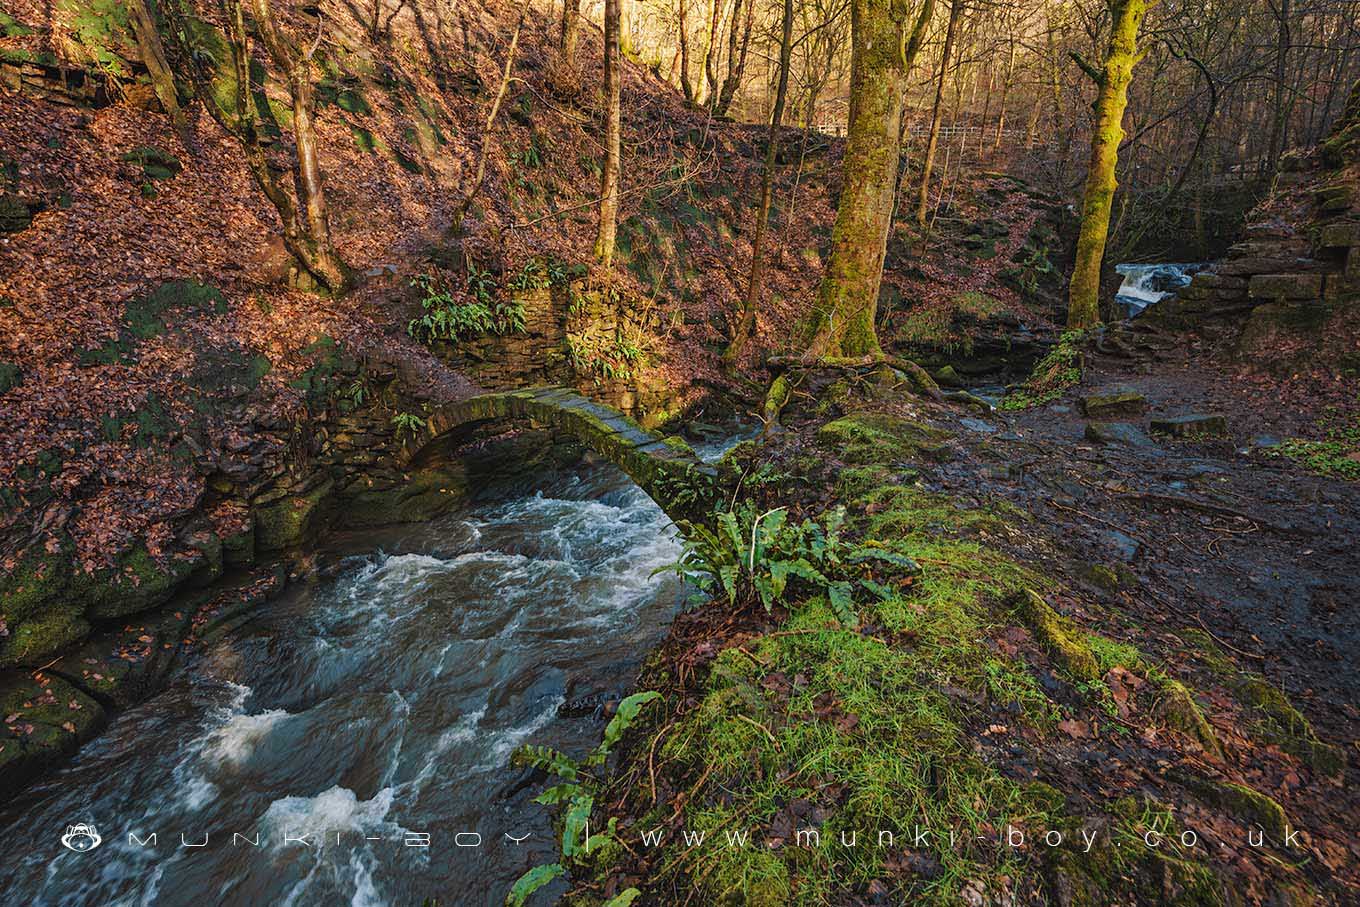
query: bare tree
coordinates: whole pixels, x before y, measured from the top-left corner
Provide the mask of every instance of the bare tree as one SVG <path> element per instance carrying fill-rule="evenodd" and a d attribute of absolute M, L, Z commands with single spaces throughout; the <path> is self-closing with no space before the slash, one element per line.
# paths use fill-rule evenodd
<path fill-rule="evenodd" d="M 184 145 L 189 147 L 191 139 L 187 120 L 180 105 L 172 71 L 167 59 L 157 22 L 157 16 L 152 4 L 153 0 L 131 0 L 129 7 L 130 23 L 135 36 L 143 63 L 147 67 L 155 94 Z"/>
<path fill-rule="evenodd" d="M 768 225 L 773 193 L 773 174 L 778 152 L 778 138 L 786 102 L 790 67 L 794 8 L 793 0 L 784 0 L 777 89 L 767 140 L 767 146 L 762 172 L 761 193 L 753 242 L 751 272 L 741 318 L 723 358 L 726 363 L 736 362 L 755 328 L 756 311 L 763 284 L 764 256 L 764 240 Z"/>
<path fill-rule="evenodd" d="M 621 136 L 621 66 L 619 45 L 620 31 L 620 0 L 605 0 L 604 31 L 604 82 L 606 105 L 605 159 L 602 167 L 598 233 L 594 251 L 597 259 L 605 268 L 611 267 L 615 246 L 619 208 Z"/>
<path fill-rule="evenodd" d="M 963 0 L 951 0 L 948 20 L 938 75 L 936 81 L 928 138 L 922 166 L 921 180 L 917 198 L 916 223 L 924 229 L 927 213 L 930 181 L 940 132 L 945 84 L 958 27 L 964 8 Z"/>
<path fill-rule="evenodd" d="M 266 0 L 251 0 L 252 16 L 270 59 L 282 72 L 291 96 L 296 151 L 293 161 L 295 199 L 273 171 L 261 143 L 252 97 L 251 50 L 243 0 L 231 0 L 225 11 L 229 21 L 229 37 L 235 72 L 234 110 L 227 111 L 211 100 L 205 105 L 217 121 L 240 142 L 251 173 L 280 216 L 284 245 L 306 271 L 331 292 L 344 292 L 353 282 L 350 270 L 335 249 L 330 234 L 328 213 L 314 120 L 315 100 L 310 63 L 321 35 L 305 50 L 295 45 L 278 24 Z M 201 96 L 211 98 L 211 89 L 195 70 Z"/>

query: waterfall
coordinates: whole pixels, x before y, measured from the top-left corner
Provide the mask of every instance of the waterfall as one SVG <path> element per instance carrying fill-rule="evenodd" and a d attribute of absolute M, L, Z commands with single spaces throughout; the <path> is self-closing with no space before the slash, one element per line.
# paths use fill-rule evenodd
<path fill-rule="evenodd" d="M 1124 306 L 1127 317 L 1135 317 L 1147 308 L 1159 302 L 1189 284 L 1194 274 L 1208 267 L 1207 263 L 1123 263 L 1116 266 L 1115 271 L 1123 277 L 1123 281 L 1116 293 L 1116 301 Z"/>

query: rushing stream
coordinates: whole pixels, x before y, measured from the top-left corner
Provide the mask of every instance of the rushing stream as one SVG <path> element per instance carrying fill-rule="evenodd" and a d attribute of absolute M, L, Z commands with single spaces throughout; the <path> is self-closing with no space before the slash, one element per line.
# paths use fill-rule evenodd
<path fill-rule="evenodd" d="M 529 800 L 538 791 L 507 763 L 514 748 L 529 739 L 579 753 L 599 739 L 598 721 L 558 716 L 566 698 L 623 688 L 682 600 L 679 581 L 651 571 L 674 560 L 681 549 L 667 518 L 640 490 L 612 468 L 595 467 L 544 482 L 539 491 L 426 524 L 331 542 L 336 568 L 327 580 L 293 589 L 219 644 L 161 694 L 122 714 L 66 768 L 0 811 L 0 830 L 7 856 L 0 903 L 81 907 L 260 905 L 418 905 L 428 897 L 444 905 L 500 905 L 512 879 L 556 852 L 545 809 Z M 88 853 L 62 847 L 62 833 L 76 823 L 93 824 L 103 843 Z"/>

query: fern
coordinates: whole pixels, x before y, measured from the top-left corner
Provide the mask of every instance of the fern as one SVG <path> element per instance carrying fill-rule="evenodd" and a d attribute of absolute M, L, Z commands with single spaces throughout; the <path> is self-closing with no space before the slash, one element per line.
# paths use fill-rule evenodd
<path fill-rule="evenodd" d="M 758 513 L 748 503 L 740 508 L 715 514 L 713 527 L 687 523 L 681 524 L 686 538 L 684 553 L 676 563 L 660 570 L 678 573 L 707 596 L 722 595 L 732 607 L 743 607 L 757 602 L 768 612 L 782 599 L 794 583 L 811 593 L 825 595 L 840 620 L 848 626 L 856 625 L 855 592 L 859 588 L 881 598 L 892 597 L 889 587 L 873 579 L 871 572 L 877 568 L 893 574 L 913 575 L 920 569 L 909 556 L 874 543 L 850 544 L 841 537 L 845 511 L 839 507 L 824 514 L 820 521 L 808 519 L 796 524 L 789 521 L 785 507 Z"/>
<path fill-rule="evenodd" d="M 505 907 L 523 907 L 529 897 L 541 888 L 565 873 L 565 868 L 559 863 L 535 866 L 526 872 L 516 881 L 505 899 Z"/>

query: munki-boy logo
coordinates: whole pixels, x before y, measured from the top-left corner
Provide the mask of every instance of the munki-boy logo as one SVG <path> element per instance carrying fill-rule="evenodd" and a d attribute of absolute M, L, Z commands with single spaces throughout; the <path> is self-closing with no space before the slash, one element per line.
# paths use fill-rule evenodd
<path fill-rule="evenodd" d="M 102 839 L 93 825 L 83 823 L 67 826 L 66 832 L 61 839 L 61 843 L 70 850 L 82 853 L 94 850 L 102 843 Z"/>

